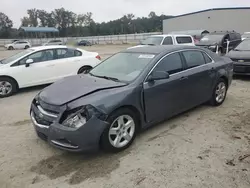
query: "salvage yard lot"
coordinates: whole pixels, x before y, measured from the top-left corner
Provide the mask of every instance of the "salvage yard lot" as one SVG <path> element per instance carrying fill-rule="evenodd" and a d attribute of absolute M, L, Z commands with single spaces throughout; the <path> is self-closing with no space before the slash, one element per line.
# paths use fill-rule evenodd
<path fill-rule="evenodd" d="M 89 188 L 101 187 L 112 188 L 144 187 L 155 188 L 161 187 L 182 188 L 194 187 L 199 188 L 207 187 L 250 188 L 250 78 L 244 77 L 237 77 L 230 87 L 226 101 L 222 106 L 216 108 L 205 105 L 196 108 L 149 129 L 140 134 L 130 148 L 123 152 L 116 154 L 105 154 L 101 153 L 91 154 L 74 154 L 61 151 L 50 146 L 36 136 L 29 117 L 29 109 L 32 98 L 45 86 L 35 87 L 21 90 L 21 92 L 9 98 L 0 99 L 0 187 L 18 188 L 23 187 L 39 188 L 44 187 L 53 188 L 57 187 L 64 188 L 70 187 Z M 127 47 L 127 45 L 102 45 L 83 48 L 92 51 L 97 51 L 103 59 Z M 0 59 L 16 52 L 0 50 Z"/>

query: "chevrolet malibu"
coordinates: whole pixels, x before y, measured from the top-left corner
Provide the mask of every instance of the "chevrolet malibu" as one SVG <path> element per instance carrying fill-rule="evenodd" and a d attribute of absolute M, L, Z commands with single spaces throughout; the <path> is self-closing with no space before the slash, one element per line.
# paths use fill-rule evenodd
<path fill-rule="evenodd" d="M 210 51 L 202 48 L 189 46 L 150 46 L 142 48 L 127 49 L 112 56 L 101 63 L 94 68 L 88 73 L 69 77 L 56 82 L 43 90 L 32 101 L 30 113 L 37 135 L 54 146 L 64 150 L 79 152 L 93 150 L 100 148 L 106 151 L 113 152 L 118 152 L 125 149 L 131 145 L 137 134 L 141 130 L 194 107 L 209 101 L 214 106 L 220 106 L 225 100 L 228 88 L 231 83 L 233 72 L 233 64 L 230 58 L 221 57 Z"/>

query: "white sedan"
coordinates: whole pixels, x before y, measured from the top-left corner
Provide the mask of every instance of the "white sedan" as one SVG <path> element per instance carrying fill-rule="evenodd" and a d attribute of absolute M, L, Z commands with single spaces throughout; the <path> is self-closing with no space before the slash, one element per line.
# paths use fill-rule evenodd
<path fill-rule="evenodd" d="M 44 46 L 31 48 L 27 49 L 8 58 L 0 60 L 0 98 L 7 97 L 18 91 L 18 89 L 27 87 L 52 83 L 59 79 L 69 76 L 87 72 L 95 66 L 101 62 L 98 53 L 94 52 L 90 52 L 83 50 L 75 48 L 69 48 L 65 46 Z"/>
<path fill-rule="evenodd" d="M 17 40 L 15 41 L 11 42 L 13 43 L 7 44 L 6 43 L 5 47 L 7 50 L 22 49 L 27 49 L 31 47 L 31 44 L 27 41 L 21 41 Z"/>

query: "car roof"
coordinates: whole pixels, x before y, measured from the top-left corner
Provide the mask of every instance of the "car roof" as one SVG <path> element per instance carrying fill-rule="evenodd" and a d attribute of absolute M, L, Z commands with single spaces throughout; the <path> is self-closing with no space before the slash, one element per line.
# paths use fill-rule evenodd
<path fill-rule="evenodd" d="M 191 35 L 181 34 L 166 34 L 162 35 L 153 35 L 150 37 L 161 37 L 174 36 L 174 37 L 179 36 L 192 37 Z"/>
<path fill-rule="evenodd" d="M 48 46 L 43 46 L 33 47 L 29 49 L 36 50 L 44 50 L 58 48 L 67 48 L 67 46 L 61 45 L 52 45 Z"/>
<path fill-rule="evenodd" d="M 133 48 L 127 49 L 121 52 L 134 53 L 142 53 L 155 54 L 159 54 L 164 52 L 167 53 L 174 51 L 176 51 L 186 49 L 202 49 L 199 47 L 195 46 L 179 45 L 159 45 L 155 46 L 145 46 Z"/>

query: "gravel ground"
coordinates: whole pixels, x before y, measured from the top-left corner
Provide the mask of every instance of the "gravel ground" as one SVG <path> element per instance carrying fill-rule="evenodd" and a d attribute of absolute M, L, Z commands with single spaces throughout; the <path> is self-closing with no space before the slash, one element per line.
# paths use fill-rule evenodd
<path fill-rule="evenodd" d="M 225 102 L 222 106 L 216 108 L 205 105 L 196 108 L 151 128 L 141 133 L 129 149 L 119 154 L 109 154 L 99 153 L 88 155 L 67 153 L 51 147 L 36 136 L 29 118 L 28 112 L 30 103 L 35 94 L 45 86 L 24 89 L 19 93 L 9 98 L 0 99 L 0 188 L 22 188 L 26 187 L 33 188 L 60 188 L 74 187 L 81 188 L 128 188 L 133 187 L 148 188 L 163 188 L 167 187 L 176 188 L 201 188 L 205 187 L 222 188 L 250 188 L 250 85 L 250 78 L 245 78 L 236 78 L 233 82 Z M 125 47 L 120 45 L 118 46 L 98 46 L 87 48 L 93 51 L 97 51 L 105 58 Z M 7 56 L 14 52 L 0 51 L 0 58 Z"/>

